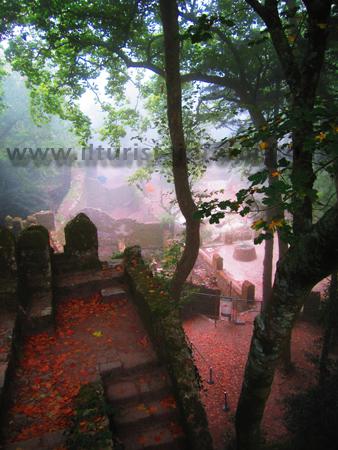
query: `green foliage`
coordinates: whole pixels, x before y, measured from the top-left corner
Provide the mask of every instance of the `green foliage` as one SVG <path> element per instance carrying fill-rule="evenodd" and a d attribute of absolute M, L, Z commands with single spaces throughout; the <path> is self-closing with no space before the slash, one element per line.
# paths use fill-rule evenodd
<path fill-rule="evenodd" d="M 165 87 L 163 81 L 157 77 L 153 77 L 150 81 L 140 85 L 141 92 L 145 99 L 145 105 L 147 112 L 147 121 L 143 122 L 143 134 L 148 130 L 157 133 L 158 137 L 152 138 L 150 143 L 144 140 L 142 135 L 138 136 L 140 142 L 151 146 L 152 153 L 152 157 L 147 163 L 146 167 L 142 167 L 136 171 L 134 175 L 130 177 L 129 182 L 138 182 L 150 179 L 152 172 L 159 172 L 163 174 L 167 181 L 172 182 L 172 157 L 170 136 L 168 126 L 166 112 Z M 185 135 L 186 141 L 189 172 L 191 183 L 201 178 L 205 171 L 207 166 L 207 162 L 203 148 L 206 145 L 211 145 L 212 140 L 207 131 L 205 125 L 200 119 L 199 108 L 199 104 L 196 99 L 199 94 L 199 88 L 187 85 L 183 85 L 183 124 L 186 131 Z"/>
<path fill-rule="evenodd" d="M 183 252 L 184 246 L 184 242 L 181 240 L 173 240 L 168 247 L 163 250 L 163 255 L 161 263 L 164 270 L 167 276 L 173 273 L 177 265 L 177 263 L 180 259 Z"/>
<path fill-rule="evenodd" d="M 72 424 L 68 433 L 67 446 L 69 450 L 106 450 L 114 448 L 112 442 L 112 436 L 109 427 L 108 415 L 112 412 L 108 405 L 105 402 L 103 389 L 101 383 L 91 383 L 82 386 L 75 400 L 75 415 L 72 420 Z"/>
<path fill-rule="evenodd" d="M 138 115 L 134 109 L 123 106 L 121 106 L 118 108 L 111 105 L 103 104 L 103 109 L 106 113 L 104 120 L 104 125 L 101 130 L 101 137 L 115 147 L 119 147 L 120 139 L 126 135 L 126 126 L 131 127 L 135 126 Z"/>
<path fill-rule="evenodd" d="M 112 254 L 111 258 L 112 260 L 116 259 L 120 259 L 123 258 L 123 252 L 116 252 Z"/>
<path fill-rule="evenodd" d="M 233 146 L 240 156 L 242 147 L 252 147 L 257 146 L 263 154 L 268 151 L 272 138 L 279 140 L 279 149 L 282 155 L 278 160 L 276 170 L 270 173 L 267 169 L 260 170 L 248 176 L 249 186 L 237 192 L 235 201 L 214 199 L 201 203 L 197 214 L 200 218 L 208 216 L 210 223 L 218 223 L 225 215 L 225 211 L 237 212 L 242 216 L 268 208 L 278 207 L 292 214 L 298 209 L 305 196 L 311 199 L 315 206 L 320 207 L 321 213 L 323 212 L 323 196 L 327 200 L 322 192 L 319 199 L 317 185 L 309 190 L 304 189 L 305 181 L 298 172 L 296 180 L 292 175 L 292 147 L 289 136 L 298 126 L 300 118 L 297 113 L 291 113 L 286 111 L 260 129 L 252 127 L 232 138 L 223 141 L 223 148 L 219 151 L 219 155 L 231 154 Z M 317 168 L 315 172 L 316 177 L 322 177 L 326 174 L 325 179 L 330 182 L 326 184 L 326 189 L 331 192 L 331 199 L 334 194 L 333 189 L 333 178 L 336 172 L 336 166 L 338 158 L 338 134 L 335 119 L 337 111 L 333 106 L 320 103 L 308 115 L 308 119 L 314 124 L 312 133 L 306 137 L 304 145 L 306 151 L 313 154 Z M 252 224 L 254 229 L 262 232 L 255 242 L 259 243 L 266 239 L 270 239 L 277 229 L 281 231 L 281 237 L 290 242 L 292 238 L 292 231 L 289 221 L 276 216 L 268 223 L 261 219 Z M 270 175 L 272 182 L 266 184 Z M 303 116 L 303 111 L 298 114 Z"/>
<path fill-rule="evenodd" d="M 0 147 L 0 176 L 1 180 L 0 201 L 0 209 L 3 217 L 8 214 L 14 216 L 18 215 L 23 217 L 30 213 L 43 209 L 55 209 L 63 197 L 69 185 L 70 169 L 69 162 L 62 160 L 53 162 L 48 158 L 44 161 L 26 158 L 11 160 L 8 154 L 8 148 L 12 151 L 16 148 L 22 149 L 27 148 L 35 149 L 40 148 L 70 148 L 76 143 L 75 137 L 70 132 L 68 123 L 51 116 L 48 123 L 36 125 L 30 115 L 30 104 L 29 97 L 30 93 L 25 87 L 23 79 L 16 72 L 10 72 L 3 78 L 2 85 L 3 93 L 2 102 L 4 106 L 1 112 L 0 131 L 1 140 Z"/>
<path fill-rule="evenodd" d="M 159 318 L 163 318 L 174 311 L 177 310 L 178 306 L 177 302 L 173 301 L 168 291 L 168 283 L 166 279 L 159 277 L 155 277 L 139 255 L 130 254 L 128 247 L 124 253 L 125 260 L 128 267 L 127 269 L 133 279 L 137 289 L 146 299 L 148 306 L 153 314 L 154 314 Z"/>

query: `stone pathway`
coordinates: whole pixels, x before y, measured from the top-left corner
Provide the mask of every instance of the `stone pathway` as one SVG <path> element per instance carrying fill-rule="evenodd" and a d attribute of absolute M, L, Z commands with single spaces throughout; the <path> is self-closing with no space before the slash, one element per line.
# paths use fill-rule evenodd
<path fill-rule="evenodd" d="M 69 426 L 74 412 L 74 399 L 82 385 L 99 379 L 103 380 L 107 400 L 112 404 L 114 429 L 127 450 L 148 449 L 184 449 L 183 433 L 178 423 L 178 416 L 167 373 L 159 362 L 133 304 L 127 298 L 121 278 L 121 271 L 118 265 L 110 268 L 106 265 L 102 271 L 69 275 L 59 275 L 56 280 L 57 304 L 56 329 L 30 336 L 25 339 L 22 355 L 14 377 L 13 402 L 8 415 L 5 450 L 28 449 L 34 450 L 65 449 L 65 437 L 63 433 Z M 101 295 L 102 289 L 109 290 L 111 295 Z"/>

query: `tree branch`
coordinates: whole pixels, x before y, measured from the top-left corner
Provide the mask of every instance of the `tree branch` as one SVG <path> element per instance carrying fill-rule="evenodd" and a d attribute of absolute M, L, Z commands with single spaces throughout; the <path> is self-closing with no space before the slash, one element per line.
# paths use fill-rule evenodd
<path fill-rule="evenodd" d="M 116 53 L 124 62 L 128 68 L 144 68 L 149 70 L 164 78 L 165 76 L 165 71 L 156 65 L 152 63 L 149 61 L 134 61 L 126 55 L 121 50 L 117 50 Z"/>
<path fill-rule="evenodd" d="M 287 37 L 284 31 L 282 23 L 278 13 L 277 2 L 273 0 L 266 1 L 266 7 L 256 0 L 245 0 L 257 13 L 265 23 L 269 32 L 283 70 L 285 78 L 293 95 L 296 95 L 299 90 L 301 79 L 300 70 L 296 61 L 292 48 L 289 44 Z"/>

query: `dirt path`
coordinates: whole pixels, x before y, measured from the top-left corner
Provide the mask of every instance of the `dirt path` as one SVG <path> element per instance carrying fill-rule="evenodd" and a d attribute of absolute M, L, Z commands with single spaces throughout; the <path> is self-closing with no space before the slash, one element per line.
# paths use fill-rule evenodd
<path fill-rule="evenodd" d="M 185 331 L 192 342 L 206 359 L 208 364 L 195 351 L 195 357 L 198 368 L 204 382 L 204 391 L 202 395 L 215 445 L 215 450 L 224 450 L 224 433 L 228 438 L 234 430 L 234 417 L 242 383 L 243 375 L 251 338 L 253 317 L 248 314 L 246 325 L 236 325 L 227 321 L 218 322 L 216 329 L 214 322 L 204 317 L 200 316 L 185 322 Z M 318 352 L 318 340 L 320 336 L 320 329 L 316 326 L 303 322 L 298 322 L 293 334 L 292 350 L 297 369 L 293 375 L 288 377 L 277 371 L 272 390 L 266 409 L 263 422 L 263 429 L 269 441 L 277 440 L 286 436 L 287 431 L 283 423 L 283 401 L 288 394 L 301 391 L 316 381 L 316 369 L 307 357 L 308 352 Z M 213 367 L 215 382 L 214 386 L 205 383 L 209 376 L 209 366 Z M 230 408 L 230 412 L 224 412 L 222 408 L 224 403 L 224 391 L 227 391 Z"/>

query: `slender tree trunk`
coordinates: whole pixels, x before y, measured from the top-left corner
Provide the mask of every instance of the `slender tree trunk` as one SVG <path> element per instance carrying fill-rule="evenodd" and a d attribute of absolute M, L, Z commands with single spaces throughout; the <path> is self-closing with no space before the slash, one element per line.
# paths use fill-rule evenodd
<path fill-rule="evenodd" d="M 273 261 L 274 239 L 267 239 L 264 244 L 263 276 L 262 303 L 262 309 L 264 310 L 270 299 L 272 290 L 273 266 Z M 264 164 L 269 173 L 268 180 L 269 186 L 272 186 L 273 184 L 279 178 L 272 176 L 277 170 L 277 142 L 272 136 L 268 141 L 268 147 L 265 152 L 264 159 Z M 247 106 L 252 121 L 257 130 L 263 127 L 268 127 L 268 124 L 261 110 L 255 105 L 250 103 L 250 101 L 243 96 L 243 101 Z M 284 212 L 280 205 L 277 205 L 273 208 L 267 208 L 265 215 L 265 219 L 268 223 L 275 219 L 280 219 L 284 217 Z M 281 196 L 276 200 L 281 202 Z M 284 255 L 285 246 L 282 250 Z"/>
<path fill-rule="evenodd" d="M 328 360 L 333 330 L 337 323 L 338 305 L 338 300 L 337 296 L 338 290 L 338 276 L 337 272 L 333 272 L 331 276 L 329 291 L 329 295 L 327 308 L 328 308 L 327 314 L 325 331 L 324 332 L 322 349 L 320 359 L 320 371 L 319 382 L 322 383 L 324 382 L 329 372 L 328 369 Z"/>
<path fill-rule="evenodd" d="M 185 137 L 184 136 L 182 117 L 182 102 L 180 68 L 180 48 L 178 18 L 178 9 L 176 0 L 160 0 L 160 10 L 163 27 L 164 37 L 165 65 L 167 96 L 167 112 L 172 149 L 173 171 L 175 190 L 178 203 L 186 222 L 186 238 L 185 247 L 181 258 L 177 265 L 172 281 L 171 289 L 173 297 L 178 299 L 181 293 L 185 282 L 194 265 L 198 255 L 200 242 L 200 221 L 193 217 L 194 213 L 197 209 L 190 189 Z"/>
<path fill-rule="evenodd" d="M 256 318 L 252 340 L 236 416 L 237 446 L 238 450 L 257 450 L 260 446 L 260 426 L 266 402 L 270 392 L 272 382 L 282 347 L 292 328 L 295 320 L 307 296 L 315 284 L 338 268 L 338 235 L 336 231 L 338 226 L 338 205 L 334 206 L 305 234 L 299 238 L 298 242 L 291 247 L 283 259 L 278 264 L 271 300 L 263 313 Z"/>
<path fill-rule="evenodd" d="M 273 261 L 274 239 L 265 240 L 264 247 L 263 271 L 263 284 L 262 295 L 263 309 L 265 308 L 271 296 L 272 288 Z M 266 217 L 266 220 L 269 220 L 269 217 Z"/>
<path fill-rule="evenodd" d="M 277 231 L 278 241 L 279 256 L 279 260 L 281 260 L 285 255 L 288 250 L 288 243 L 283 240 L 279 231 Z"/>
<path fill-rule="evenodd" d="M 260 426 L 266 402 L 270 392 L 276 366 L 283 346 L 291 331 L 297 315 L 305 299 L 315 284 L 336 269 L 338 265 L 338 237 L 336 232 L 338 211 L 337 205 L 326 213 L 313 228 L 311 227 L 312 211 L 312 185 L 314 179 L 312 165 L 312 152 L 303 147 L 312 125 L 308 118 L 312 112 L 319 78 L 323 64 L 326 49 L 329 26 L 319 27 L 320 23 L 329 24 L 332 1 L 306 1 L 307 25 L 306 44 L 301 48 L 297 46 L 303 57 L 300 63 L 288 41 L 279 12 L 277 0 L 268 0 L 263 3 L 257 0 L 246 0 L 266 24 L 281 65 L 285 80 L 289 87 L 291 96 L 291 112 L 295 125 L 292 131 L 293 151 L 293 169 L 291 177 L 295 194 L 293 222 L 294 232 L 298 239 L 297 243 L 290 247 L 285 256 L 278 264 L 271 298 L 265 311 L 256 318 L 253 335 L 236 416 L 236 426 L 238 450 L 257 450 L 260 444 Z"/>

